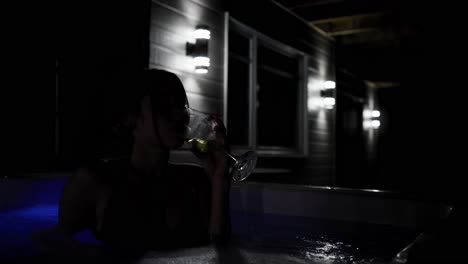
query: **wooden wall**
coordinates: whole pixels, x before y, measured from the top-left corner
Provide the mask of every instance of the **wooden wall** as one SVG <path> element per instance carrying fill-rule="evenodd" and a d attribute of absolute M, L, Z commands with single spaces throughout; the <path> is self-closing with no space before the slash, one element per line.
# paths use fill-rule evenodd
<path fill-rule="evenodd" d="M 308 126 L 308 155 L 304 167 L 304 171 L 303 182 L 308 184 L 317 185 L 334 185 L 335 181 L 335 158 L 336 154 L 335 149 L 335 108 L 327 109 L 323 107 L 321 90 L 325 80 L 334 79 L 334 72 L 330 68 L 333 64 L 328 60 L 322 57 L 322 61 L 316 66 L 312 63 L 309 64 L 308 101 L 309 99 L 307 120 Z M 312 57 L 310 61 L 314 62 L 317 58 Z"/>
<path fill-rule="evenodd" d="M 308 97 L 309 101 L 321 101 L 320 90 L 324 80 L 335 80 L 334 61 L 334 44 L 332 40 L 320 34 L 300 19 L 273 2 L 264 0 L 258 1 L 233 1 L 228 1 L 228 9 L 230 16 L 252 28 L 276 40 L 303 52 L 309 56 Z M 259 166 L 271 167 L 279 169 L 287 169 L 280 173 L 271 174 L 271 170 L 267 170 L 268 174 L 256 176 L 259 181 L 271 181 L 289 183 L 300 183 L 318 185 L 328 185 L 333 184 L 334 179 L 335 139 L 334 134 L 335 110 L 327 110 L 320 107 L 313 107 L 308 110 L 307 120 L 308 126 L 308 156 L 304 158 L 264 158 L 259 161 Z"/>
<path fill-rule="evenodd" d="M 181 78 L 187 93 L 190 106 L 198 110 L 210 113 L 223 114 L 224 70 L 224 14 L 220 1 L 180 0 L 173 1 L 167 0 L 153 0 L 151 7 L 150 42 L 150 68 L 161 68 L 175 73 Z M 210 65 L 208 74 L 195 74 L 192 62 L 192 57 L 186 55 L 186 42 L 194 42 L 193 31 L 197 25 L 205 25 L 209 27 L 211 32 L 211 38 L 209 42 L 209 51 Z"/>
<path fill-rule="evenodd" d="M 379 130 L 363 130 L 363 111 L 368 104 L 369 99 L 367 93 L 367 89 L 366 85 L 361 79 L 345 70 L 339 69 L 337 73 L 337 83 L 338 87 L 337 94 L 337 114 L 336 137 L 337 141 L 336 184 L 341 187 L 356 188 L 377 188 L 371 183 L 376 175 L 370 175 L 370 166 L 368 169 L 368 156 L 375 147 L 370 134 L 366 133 L 377 133 Z M 371 134 L 375 137 L 377 135 Z"/>
<path fill-rule="evenodd" d="M 149 43 L 149 67 L 162 69 L 170 71 L 178 75 L 182 82 L 186 91 L 190 107 L 204 112 L 223 116 L 224 102 L 224 53 L 225 49 L 224 32 L 225 21 L 222 1 L 208 0 L 153 0 L 151 4 Z M 193 58 L 186 54 L 186 42 L 194 43 L 193 33 L 197 25 L 204 25 L 209 27 L 211 34 L 209 42 L 209 51 L 210 65 L 208 74 L 195 74 L 193 64 Z M 173 151 L 171 158 L 171 162 L 183 162 L 198 163 L 198 159 L 189 151 Z"/>
<path fill-rule="evenodd" d="M 334 64 L 333 41 L 319 34 L 298 18 L 271 1 L 197 0 L 170 0 L 126 1 L 122 2 L 106 1 L 99 2 L 87 1 L 71 4 L 60 3 L 57 37 L 59 129 L 58 137 L 59 147 L 59 158 L 71 165 L 92 149 L 99 140 L 98 129 L 108 123 L 107 119 L 125 98 L 128 88 L 121 78 L 124 73 L 148 67 L 165 69 L 176 73 L 181 79 L 186 89 L 191 107 L 207 112 L 223 115 L 225 84 L 225 11 L 239 21 L 271 38 L 310 55 L 309 66 L 312 78 L 318 82 L 334 78 Z M 300 158 L 260 158 L 259 167 L 284 169 L 279 178 L 266 179 L 276 181 L 316 184 L 330 184 L 334 179 L 334 111 L 316 110 L 308 111 L 309 156 Z M 186 42 L 194 42 L 193 31 L 197 25 L 209 25 L 211 32 L 209 51 L 211 65 L 208 74 L 198 75 L 194 73 L 191 57 L 186 55 Z M 50 115 L 45 119 L 50 120 L 49 131 L 35 141 L 54 144 L 55 92 L 50 92 Z M 47 156 L 55 155 L 55 147 L 49 146 Z M 309 97 L 320 96 L 313 91 L 309 91 Z"/>

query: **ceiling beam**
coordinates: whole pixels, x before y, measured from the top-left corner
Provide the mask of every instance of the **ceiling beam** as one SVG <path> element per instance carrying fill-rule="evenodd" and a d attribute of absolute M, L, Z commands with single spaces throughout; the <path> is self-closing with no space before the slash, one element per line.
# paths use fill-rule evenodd
<path fill-rule="evenodd" d="M 375 27 L 372 27 L 368 28 L 359 28 L 346 30 L 342 30 L 330 32 L 327 33 L 328 35 L 333 37 L 340 36 L 351 35 L 365 33 L 379 30 L 379 28 Z"/>
<path fill-rule="evenodd" d="M 318 4 L 311 4 L 313 3 L 317 3 L 317 1 L 313 1 L 308 5 L 297 6 L 294 8 L 289 7 L 296 13 L 303 18 L 308 21 L 313 21 L 334 18 L 339 17 L 352 16 L 358 14 L 367 14 L 378 13 L 387 10 L 391 9 L 391 2 L 387 0 L 354 0 L 352 1 L 348 0 L 346 1 L 335 1 L 326 3 Z"/>
<path fill-rule="evenodd" d="M 331 36 L 339 36 L 356 34 L 373 31 L 379 30 L 380 27 L 384 25 L 385 21 L 384 13 L 377 13 L 371 14 L 340 17 L 330 19 L 326 19 L 312 22 L 311 24 L 319 28 Z"/>
<path fill-rule="evenodd" d="M 316 25 L 331 23 L 345 23 L 351 21 L 381 19 L 379 18 L 385 15 L 385 13 L 383 12 L 378 12 L 374 13 L 358 14 L 347 16 L 335 17 L 324 19 L 319 20 L 315 20 L 309 23 Z"/>

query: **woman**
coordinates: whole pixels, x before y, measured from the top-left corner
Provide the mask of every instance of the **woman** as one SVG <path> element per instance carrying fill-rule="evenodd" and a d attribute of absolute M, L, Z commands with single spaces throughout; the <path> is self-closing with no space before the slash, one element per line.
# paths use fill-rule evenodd
<path fill-rule="evenodd" d="M 71 235 L 84 229 L 92 229 L 98 239 L 110 245 L 145 249 L 181 247 L 198 245 L 212 241 L 216 242 L 225 241 L 229 233 L 228 201 L 229 179 L 227 173 L 228 161 L 222 150 L 216 150 L 203 154 L 193 149 L 194 154 L 201 159 L 204 168 L 186 165 L 175 165 L 168 162 L 170 150 L 179 148 L 184 142 L 185 129 L 189 118 L 187 111 L 187 98 L 182 84 L 176 75 L 162 70 L 147 70 L 142 73 L 137 86 L 145 91 L 139 98 L 133 109 L 126 114 L 120 127 L 130 132 L 129 158 L 100 160 L 77 171 L 65 185 L 59 206 L 59 224 L 66 233 Z M 216 144 L 226 146 L 226 134 L 222 122 L 218 120 Z"/>

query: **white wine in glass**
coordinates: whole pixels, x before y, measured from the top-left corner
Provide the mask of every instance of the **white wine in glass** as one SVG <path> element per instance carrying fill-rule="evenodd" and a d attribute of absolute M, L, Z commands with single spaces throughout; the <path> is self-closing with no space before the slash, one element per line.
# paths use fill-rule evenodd
<path fill-rule="evenodd" d="M 256 165 L 257 159 L 257 154 L 253 151 L 249 151 L 239 156 L 235 156 L 224 149 L 223 146 L 217 146 L 215 141 L 216 135 L 215 127 L 218 125 L 215 119 L 208 115 L 199 111 L 189 108 L 188 111 L 190 118 L 186 131 L 186 142 L 190 144 L 199 151 L 205 153 L 217 149 L 217 150 L 222 149 L 227 156 L 234 162 L 230 169 L 230 175 L 234 181 L 243 181 L 252 173 Z"/>

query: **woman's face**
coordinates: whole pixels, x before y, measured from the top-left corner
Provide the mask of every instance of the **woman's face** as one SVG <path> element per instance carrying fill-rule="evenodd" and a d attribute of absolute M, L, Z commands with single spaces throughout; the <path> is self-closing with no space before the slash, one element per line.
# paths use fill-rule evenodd
<path fill-rule="evenodd" d="M 167 148 L 171 149 L 175 149 L 180 147 L 183 143 L 185 138 L 186 126 L 189 120 L 189 117 L 185 103 L 179 104 L 175 104 L 165 107 L 156 113 L 156 120 L 155 125 L 159 131 L 161 139 Z"/>
<path fill-rule="evenodd" d="M 145 96 L 142 102 L 142 108 L 140 120 L 136 130 L 136 140 L 142 141 L 141 143 L 145 144 L 149 147 L 154 148 L 163 147 L 167 149 L 177 149 L 183 144 L 185 135 L 186 125 L 189 121 L 189 117 L 184 104 L 178 104 L 169 102 L 166 106 L 161 106 L 159 111 L 153 113 L 150 96 Z M 159 132 L 159 138 L 157 135 Z"/>

